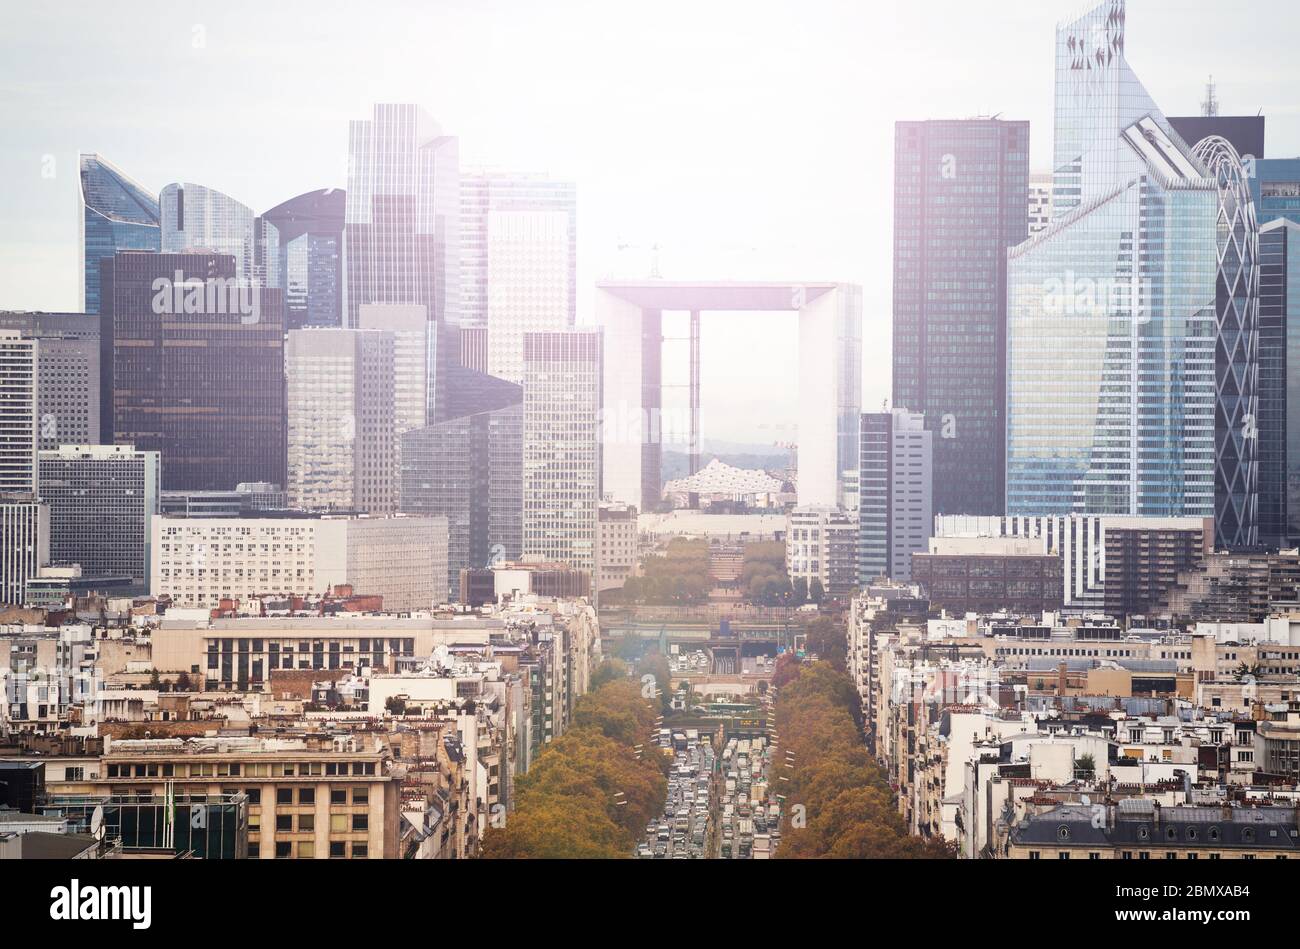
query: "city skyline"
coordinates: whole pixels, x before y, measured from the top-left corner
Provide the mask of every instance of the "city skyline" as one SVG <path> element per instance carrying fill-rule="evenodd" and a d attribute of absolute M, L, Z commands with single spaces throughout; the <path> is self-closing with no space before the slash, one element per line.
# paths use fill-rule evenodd
<path fill-rule="evenodd" d="M 993 115 L 1030 122 L 1031 172 L 1051 169 L 1050 36 L 1071 11 L 1040 4 L 1004 4 L 991 10 L 944 4 L 945 31 L 924 30 L 920 11 L 823 3 L 796 14 L 777 6 L 691 11 L 701 22 L 689 33 L 590 5 L 576 5 L 550 23 L 508 4 L 402 9 L 412 26 L 403 34 L 448 36 L 446 55 L 418 66 L 382 54 L 375 35 L 391 17 L 342 25 L 328 10 L 297 18 L 292 42 L 268 39 L 297 15 L 291 5 L 266 12 L 265 35 L 249 34 L 235 3 L 229 12 L 157 10 L 132 37 L 159 52 L 149 65 L 115 57 L 112 81 L 78 81 L 54 70 L 87 31 L 96 31 L 88 56 L 124 52 L 125 35 L 88 16 L 43 35 L 43 13 L 23 12 L 32 41 L 0 67 L 0 83 L 15 93 L 0 109 L 15 142 L 0 147 L 0 172 L 33 185 L 0 194 L 0 308 L 76 311 L 75 169 L 78 152 L 98 152 L 151 190 L 175 181 L 202 181 L 261 213 L 307 190 L 346 186 L 347 124 L 379 101 L 417 102 L 462 146 L 461 168 L 494 167 L 576 180 L 579 195 L 577 321 L 590 325 L 594 282 L 608 276 L 645 278 L 656 258 L 665 279 L 846 279 L 864 286 L 863 406 L 877 406 L 889 396 L 890 196 L 893 126 L 895 120 Z M 1196 10 L 1209 14 L 1210 4 L 1181 4 L 1179 17 L 1162 16 L 1166 4 L 1143 0 L 1131 5 L 1130 41 L 1153 98 L 1171 115 L 1197 114 L 1208 73 L 1214 73 L 1224 113 L 1267 115 L 1270 156 L 1300 155 L 1297 80 L 1269 75 L 1269 53 L 1284 54 L 1284 39 L 1265 30 L 1245 44 L 1198 29 Z M 706 437 L 769 443 L 788 439 L 794 416 L 783 417 L 782 404 L 795 390 L 754 386 L 744 373 L 722 365 L 704 379 L 702 427 Z M 774 368 L 794 336 L 778 317 L 754 315 L 755 359 Z M 229 105 L 212 107 L 210 129 L 193 120 L 184 88 L 228 89 Z M 725 321 L 704 321 L 704 360 L 720 365 L 735 336 Z M 253 108 L 232 73 L 247 60 L 276 92 L 268 97 L 260 84 Z M 347 51 L 352 60 L 335 74 L 308 70 L 308 60 Z M 605 35 L 636 35 L 636 44 L 590 43 L 578 24 Z M 147 119 L 134 111 L 140 89 L 149 87 L 158 104 Z M 983 58 L 1024 57 L 1016 69 L 985 70 Z M 171 70 L 186 79 L 174 94 L 154 78 Z M 255 162 L 239 144 L 239 129 L 260 142 Z M 815 155 L 820 173 L 799 176 L 789 169 Z M 769 409 L 760 423 L 744 409 L 757 398 Z M 860 116 L 844 115 L 845 95 L 863 104 Z M 830 55 L 809 57 L 813 42 L 828 42 Z M 786 182 L 774 201 L 766 182 Z M 481 62 L 521 64 L 487 71 Z M 1261 16 L 1281 7 L 1258 2 Z M 962 81 L 978 69 L 980 83 Z"/>

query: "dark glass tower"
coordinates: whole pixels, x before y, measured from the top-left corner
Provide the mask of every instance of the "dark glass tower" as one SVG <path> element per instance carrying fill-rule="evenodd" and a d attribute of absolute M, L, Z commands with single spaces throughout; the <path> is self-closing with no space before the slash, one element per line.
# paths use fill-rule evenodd
<path fill-rule="evenodd" d="M 896 125 L 895 158 L 893 317 L 893 406 L 923 413 L 934 438 L 934 513 L 998 514 L 1003 511 L 1005 470 L 1006 250 L 1026 239 L 1028 223 L 1029 123 L 976 118 L 972 120 L 901 122 Z"/>
<path fill-rule="evenodd" d="M 101 397 L 102 441 L 162 452 L 164 490 L 229 490 L 243 482 L 285 483 L 285 392 L 282 297 L 278 289 L 256 287 L 235 278 L 235 261 L 232 255 L 200 253 L 176 254 L 119 253 L 102 264 Z"/>
<path fill-rule="evenodd" d="M 82 208 L 83 290 L 83 308 L 86 313 L 100 313 L 100 262 L 120 250 L 159 251 L 161 246 L 160 210 L 157 196 L 150 194 L 101 156 L 83 153 L 80 157 L 80 179 Z"/>
<path fill-rule="evenodd" d="M 522 543 L 522 509 L 523 387 L 465 367 L 449 368 L 449 395 L 443 415 L 432 424 L 401 435 L 401 511 L 411 514 L 446 516 L 448 523 L 449 590 L 458 591 L 461 568 L 477 569 L 520 558 Z"/>

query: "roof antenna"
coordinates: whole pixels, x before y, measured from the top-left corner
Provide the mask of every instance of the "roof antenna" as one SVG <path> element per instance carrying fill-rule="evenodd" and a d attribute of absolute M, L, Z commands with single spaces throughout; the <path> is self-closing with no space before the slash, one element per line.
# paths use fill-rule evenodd
<path fill-rule="evenodd" d="M 1219 104 L 1216 93 L 1216 85 L 1211 74 L 1207 83 L 1206 90 L 1206 98 L 1201 105 L 1201 114 L 1205 117 L 1213 117 L 1219 115 Z"/>

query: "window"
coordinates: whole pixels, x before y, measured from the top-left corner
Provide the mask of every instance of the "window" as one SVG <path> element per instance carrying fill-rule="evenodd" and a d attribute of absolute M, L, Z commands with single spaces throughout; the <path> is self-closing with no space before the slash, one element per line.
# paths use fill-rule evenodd
<path fill-rule="evenodd" d="M 292 804 L 292 798 L 293 792 L 291 788 L 278 788 L 276 792 L 276 803 L 280 805 L 287 805 Z"/>
<path fill-rule="evenodd" d="M 347 803 L 347 794 L 346 789 L 331 789 L 330 795 L 330 803 L 335 804 L 342 805 Z"/>
<path fill-rule="evenodd" d="M 291 843 L 287 841 L 282 841 L 275 844 L 275 855 L 278 860 L 291 857 Z"/>
<path fill-rule="evenodd" d="M 276 817 L 276 832 L 287 832 L 292 831 L 292 815 L 288 814 L 278 814 Z"/>
<path fill-rule="evenodd" d="M 314 858 L 315 854 L 314 845 L 314 841 L 308 840 L 298 842 L 297 849 L 297 854 L 299 858 Z"/>
<path fill-rule="evenodd" d="M 330 842 L 330 848 L 329 855 L 331 859 L 345 858 L 346 854 L 345 849 L 345 844 L 342 842 Z"/>
<path fill-rule="evenodd" d="M 315 803 L 315 788 L 301 788 L 299 791 L 299 804 L 306 805 Z"/>
<path fill-rule="evenodd" d="M 353 843 L 351 854 L 353 859 L 364 859 L 368 857 L 368 848 L 367 844 L 361 843 Z"/>
<path fill-rule="evenodd" d="M 312 831 L 315 829 L 314 818 L 314 814 L 300 814 L 298 817 L 298 831 Z"/>
<path fill-rule="evenodd" d="M 348 819 L 347 815 L 340 814 L 330 815 L 330 831 L 333 833 L 346 832 L 348 828 Z"/>
<path fill-rule="evenodd" d="M 367 788 L 359 788 L 353 790 L 352 801 L 353 805 L 368 804 L 369 797 Z"/>
<path fill-rule="evenodd" d="M 352 816 L 352 831 L 363 831 L 368 830 L 368 815 L 364 814 L 356 814 Z"/>

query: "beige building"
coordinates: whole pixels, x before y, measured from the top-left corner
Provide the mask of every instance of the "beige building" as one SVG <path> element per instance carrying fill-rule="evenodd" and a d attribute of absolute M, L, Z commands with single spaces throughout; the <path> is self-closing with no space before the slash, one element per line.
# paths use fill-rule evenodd
<path fill-rule="evenodd" d="M 594 581 L 594 592 L 621 588 L 628 577 L 635 573 L 638 563 L 638 549 L 637 510 L 635 506 L 614 502 L 602 502 L 598 511 L 596 573 Z"/>
<path fill-rule="evenodd" d="M 224 598 L 245 601 L 253 597 L 315 594 L 348 583 L 360 594 L 382 596 L 385 611 L 424 611 L 447 601 L 447 522 L 445 517 L 363 517 L 193 518 L 155 516 L 152 520 L 151 595 L 171 597 L 175 606 L 212 609 Z"/>
<path fill-rule="evenodd" d="M 249 798 L 248 857 L 253 858 L 377 859 L 397 857 L 400 826 L 399 783 L 389 750 L 371 735 L 312 735 L 290 739 L 222 738 L 107 741 L 94 788 L 99 794 L 165 796 L 170 785 L 177 795 L 245 793 Z"/>

